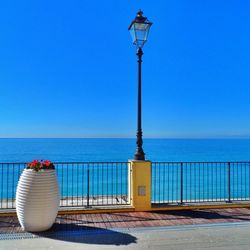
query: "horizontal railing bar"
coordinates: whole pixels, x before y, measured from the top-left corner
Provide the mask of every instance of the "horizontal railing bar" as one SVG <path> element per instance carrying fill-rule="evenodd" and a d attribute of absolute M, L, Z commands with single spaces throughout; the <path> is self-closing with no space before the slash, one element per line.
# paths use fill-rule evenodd
<path fill-rule="evenodd" d="M 93 162 L 91 161 L 87 162 L 53 162 L 53 164 L 113 164 L 111 163 L 127 164 L 131 162 L 126 162 L 112 161 L 108 162 L 110 161 L 99 161 L 101 162 L 97 161 L 95 162 L 94 160 Z M 0 164 L 19 164 L 23 165 L 29 163 L 27 162 L 0 162 Z"/>
<path fill-rule="evenodd" d="M 225 164 L 229 163 L 236 164 L 250 164 L 250 161 L 182 161 L 174 162 L 176 161 L 171 162 L 169 161 L 165 162 L 161 161 L 155 161 L 151 163 L 154 164 Z M 112 162 L 106 161 L 95 162 L 89 161 L 91 162 L 54 162 L 52 163 L 56 165 L 59 164 L 63 165 L 64 164 L 82 164 L 84 165 L 89 164 L 93 165 L 94 164 L 130 164 L 130 162 L 121 162 L 117 161 Z M 0 165 L 25 165 L 28 163 L 26 162 L 0 162 Z"/>
<path fill-rule="evenodd" d="M 151 163 L 154 164 L 182 164 L 180 163 L 187 164 L 217 164 L 224 164 L 228 163 L 237 164 L 250 164 L 250 161 L 177 161 L 179 162 L 172 161 L 174 162 L 168 161 L 167 162 L 161 161 L 155 161 Z M 89 161 L 91 162 L 53 162 L 53 164 L 93 164 L 130 164 L 130 162 L 121 162 L 117 161 L 112 162 L 106 161 L 95 162 Z M 0 162 L 0 165 L 25 165 L 28 163 L 26 162 Z"/>
<path fill-rule="evenodd" d="M 158 161 L 160 162 L 155 161 L 151 163 L 154 164 L 179 164 L 183 163 L 188 164 L 197 164 L 195 163 L 199 164 L 204 163 L 214 164 L 223 163 L 221 164 L 229 163 L 238 164 L 245 163 L 250 164 L 250 161 L 182 161 L 174 162 L 176 161 L 170 162 L 166 162 Z"/>

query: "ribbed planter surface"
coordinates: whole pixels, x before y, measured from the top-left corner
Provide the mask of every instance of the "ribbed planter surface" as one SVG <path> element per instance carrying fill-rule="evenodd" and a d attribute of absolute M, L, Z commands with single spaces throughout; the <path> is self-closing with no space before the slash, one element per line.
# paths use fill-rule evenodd
<path fill-rule="evenodd" d="M 26 231 L 35 232 L 44 231 L 50 228 L 53 224 L 57 215 L 59 204 L 60 199 L 59 194 L 59 190 L 57 178 L 55 170 L 41 170 L 37 172 L 33 170 L 29 169 L 25 169 L 22 174 L 19 180 L 17 188 L 16 197 L 16 207 L 18 219 L 22 227 Z"/>

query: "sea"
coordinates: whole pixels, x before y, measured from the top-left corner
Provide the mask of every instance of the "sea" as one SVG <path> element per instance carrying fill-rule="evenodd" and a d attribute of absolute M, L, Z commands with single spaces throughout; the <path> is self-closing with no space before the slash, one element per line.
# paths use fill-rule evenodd
<path fill-rule="evenodd" d="M 71 139 L 51 138 L 20 138 L 16 139 L 12 138 L 2 138 L 0 141 L 0 162 L 4 163 L 27 162 L 37 159 L 47 159 L 56 162 L 98 162 L 109 161 L 113 162 L 120 161 L 125 162 L 129 159 L 133 159 L 136 147 L 136 143 L 135 139 L 120 139 L 116 138 L 108 139 L 91 139 L 75 138 Z M 156 161 L 208 161 L 250 161 L 250 139 L 144 139 L 143 149 L 147 160 Z"/>
<path fill-rule="evenodd" d="M 112 167 L 99 169 L 100 164 L 93 165 L 90 171 L 90 191 L 90 195 L 94 196 L 103 195 L 112 195 L 115 187 L 120 186 L 115 192 L 121 195 L 128 195 L 127 161 L 134 158 L 136 143 L 135 139 L 120 139 L 116 138 L 104 139 L 90 139 L 76 138 L 72 139 L 46 138 L 35 139 L 31 138 L 5 139 L 0 139 L 0 209 L 4 199 L 10 199 L 15 198 L 15 194 L 20 172 L 21 171 L 12 164 L 5 163 L 27 163 L 35 159 L 42 160 L 50 160 L 60 166 L 57 171 L 61 193 L 61 197 L 87 196 L 87 168 L 78 168 L 78 166 L 73 164 L 69 165 L 65 163 L 64 168 L 59 163 L 104 162 L 124 162 L 123 167 L 118 170 Z M 146 155 L 146 159 L 156 163 L 152 165 L 152 200 L 157 201 L 175 200 L 180 200 L 181 181 L 180 164 L 175 165 L 175 162 L 246 162 L 231 166 L 231 196 L 235 199 L 250 199 L 250 139 L 151 139 L 145 138 L 143 146 Z M 187 200 L 195 200 L 203 193 L 203 200 L 216 199 L 227 199 L 228 195 L 228 164 L 216 165 L 184 165 L 183 175 L 184 195 Z M 171 165 L 156 165 L 160 162 L 164 162 Z M 98 185 L 101 187 L 108 187 L 97 190 Z M 113 178 L 116 176 L 121 176 L 121 178 Z M 79 192 L 81 186 L 83 191 Z M 22 164 L 22 169 L 26 165 Z"/>

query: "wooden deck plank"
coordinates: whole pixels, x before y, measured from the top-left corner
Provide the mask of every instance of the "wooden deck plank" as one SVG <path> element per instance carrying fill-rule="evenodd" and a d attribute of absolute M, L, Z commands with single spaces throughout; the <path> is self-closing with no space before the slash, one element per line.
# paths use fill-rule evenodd
<path fill-rule="evenodd" d="M 227 208 L 225 209 L 188 210 L 182 211 L 148 212 L 111 213 L 89 214 L 58 215 L 56 221 L 56 222 L 51 230 L 73 230 L 82 229 L 87 227 L 102 228 L 125 228 L 146 227 L 169 226 L 181 225 L 200 224 L 235 222 L 239 222 L 250 221 L 250 208 Z M 23 232 L 16 217 L 12 216 L 8 216 L 4 217 L 0 217 L 0 233 L 14 233 Z"/>

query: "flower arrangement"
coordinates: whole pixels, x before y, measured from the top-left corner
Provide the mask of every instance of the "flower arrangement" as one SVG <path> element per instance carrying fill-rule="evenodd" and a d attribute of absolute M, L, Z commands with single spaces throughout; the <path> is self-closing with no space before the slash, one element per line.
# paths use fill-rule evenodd
<path fill-rule="evenodd" d="M 31 161 L 33 162 L 28 163 L 26 168 L 29 169 L 31 169 L 37 171 L 44 169 L 55 169 L 55 167 L 53 163 L 51 161 L 47 160 L 40 160 L 42 161 L 36 160 Z"/>

